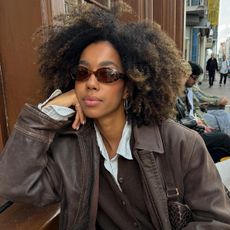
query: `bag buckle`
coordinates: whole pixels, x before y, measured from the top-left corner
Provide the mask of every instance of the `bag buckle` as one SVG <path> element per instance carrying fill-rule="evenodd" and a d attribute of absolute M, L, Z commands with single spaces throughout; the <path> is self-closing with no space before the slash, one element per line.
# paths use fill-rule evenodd
<path fill-rule="evenodd" d="M 167 189 L 167 197 L 170 198 L 174 198 L 179 196 L 179 192 L 178 188 L 175 188 L 171 189 Z"/>

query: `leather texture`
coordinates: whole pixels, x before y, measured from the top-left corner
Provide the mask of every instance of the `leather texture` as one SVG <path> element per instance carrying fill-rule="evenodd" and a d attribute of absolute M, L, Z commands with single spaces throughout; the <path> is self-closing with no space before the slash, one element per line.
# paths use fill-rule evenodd
<path fill-rule="evenodd" d="M 93 123 L 89 120 L 78 131 L 71 129 L 71 122 L 59 122 L 53 120 L 33 106 L 26 105 L 21 112 L 14 129 L 0 157 L 0 194 L 7 199 L 17 202 L 25 202 L 40 206 L 56 202 L 61 202 L 60 230 L 72 230 L 95 229 L 99 189 L 99 152 Z M 161 162 L 166 151 L 170 153 L 169 158 L 175 178 L 175 182 L 183 199 L 192 210 L 194 220 L 185 227 L 186 230 L 203 229 L 211 230 L 215 229 L 230 230 L 230 202 L 226 197 L 224 188 L 219 175 L 202 139 L 197 132 L 190 130 L 168 119 L 159 126 L 151 126 L 133 127 L 134 143 L 133 155 L 137 160 L 141 171 L 142 179 L 150 216 L 158 216 L 152 220 L 156 229 L 171 230 L 168 212 L 167 199 L 161 172 Z"/>

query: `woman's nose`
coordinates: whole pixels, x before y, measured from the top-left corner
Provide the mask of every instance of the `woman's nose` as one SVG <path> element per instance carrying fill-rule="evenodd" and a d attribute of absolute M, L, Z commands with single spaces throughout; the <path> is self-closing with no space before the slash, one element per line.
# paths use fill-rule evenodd
<path fill-rule="evenodd" d="M 86 82 L 87 88 L 92 89 L 98 89 L 99 87 L 99 83 L 94 73 L 92 73 Z"/>

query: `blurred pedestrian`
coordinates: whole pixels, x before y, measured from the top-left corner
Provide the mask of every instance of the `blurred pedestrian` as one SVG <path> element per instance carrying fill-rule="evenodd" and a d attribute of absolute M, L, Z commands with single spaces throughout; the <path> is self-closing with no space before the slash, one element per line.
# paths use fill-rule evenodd
<path fill-rule="evenodd" d="M 214 57 L 214 53 L 212 53 L 210 58 L 208 59 L 206 69 L 208 71 L 209 77 L 209 87 L 212 87 L 213 83 L 215 79 L 215 73 L 216 69 L 218 72 L 218 66 L 216 58 Z"/>
<path fill-rule="evenodd" d="M 226 55 L 223 55 L 223 59 L 221 63 L 220 72 L 220 79 L 219 84 L 221 87 L 222 83 L 223 77 L 224 79 L 224 86 L 226 83 L 227 77 L 229 65 L 228 61 L 226 59 Z"/>

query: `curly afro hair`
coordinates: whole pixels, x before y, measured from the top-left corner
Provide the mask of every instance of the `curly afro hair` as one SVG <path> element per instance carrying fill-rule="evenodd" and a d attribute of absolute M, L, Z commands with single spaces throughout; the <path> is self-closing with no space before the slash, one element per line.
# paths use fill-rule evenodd
<path fill-rule="evenodd" d="M 44 33 L 49 35 L 48 40 L 43 43 L 39 49 L 39 54 L 40 72 L 44 79 L 44 83 L 46 96 L 59 87 L 64 92 L 74 88 L 74 82 L 71 77 L 71 74 L 77 66 L 81 53 L 89 44 L 99 41 L 109 41 L 119 53 L 126 76 L 126 83 L 129 94 L 128 98 L 129 104 L 127 111 L 127 119 L 138 125 L 147 125 L 155 123 L 159 124 L 164 120 L 171 117 L 175 114 L 175 101 L 176 97 L 181 91 L 183 84 L 186 71 L 180 53 L 177 49 L 173 40 L 168 37 L 160 28 L 159 24 L 148 22 L 130 22 L 126 23 L 120 20 L 117 10 L 106 11 L 92 5 L 84 4 L 74 9 L 70 14 L 60 17 L 57 25 L 46 28 Z"/>

